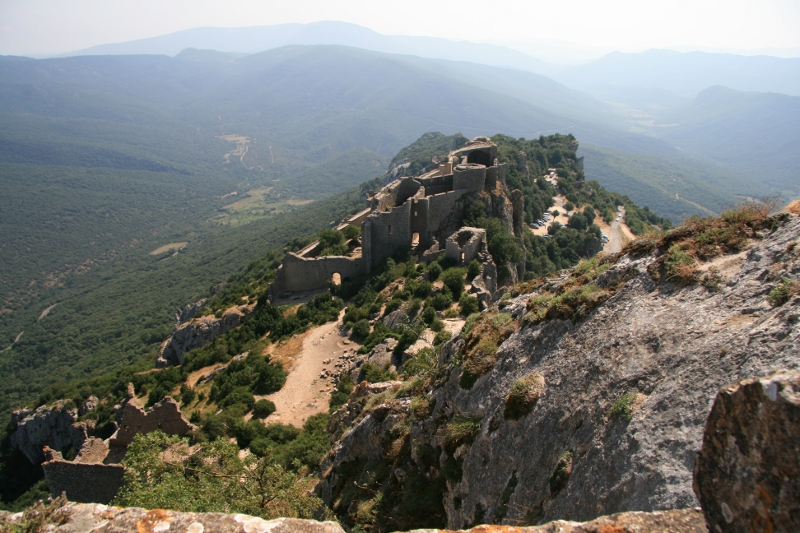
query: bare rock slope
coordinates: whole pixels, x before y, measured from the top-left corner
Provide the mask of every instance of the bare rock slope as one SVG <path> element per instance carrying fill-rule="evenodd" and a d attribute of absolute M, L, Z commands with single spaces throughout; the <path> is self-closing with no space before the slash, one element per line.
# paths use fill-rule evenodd
<path fill-rule="evenodd" d="M 463 335 L 444 346 L 437 374 L 423 388 L 405 387 L 366 403 L 361 398 L 342 408 L 359 415 L 332 418 L 352 424 L 332 431 L 341 436 L 323 467 L 321 494 L 345 522 L 368 511 L 397 518 L 422 511 L 434 522 L 439 511 L 448 528 L 466 528 L 480 523 L 533 524 L 559 519 L 582 520 L 618 512 L 689 508 L 699 505 L 691 483 L 707 417 L 718 389 L 732 382 L 768 375 L 774 368 L 800 369 L 799 334 L 800 294 L 779 303 L 768 301 L 778 286 L 800 276 L 800 218 L 785 213 L 751 226 L 747 242 L 739 235 L 733 250 L 709 252 L 715 228 L 680 228 L 659 241 L 643 240 L 596 268 L 592 277 L 577 271 L 539 286 L 483 313 L 481 339 Z M 677 248 L 699 245 L 698 262 L 678 282 L 664 271 L 669 262 L 682 257 Z M 431 496 L 424 502 L 393 496 L 410 492 Z M 480 346 L 493 334 L 498 339 L 496 352 Z M 537 305 L 548 297 L 549 308 L 539 314 Z M 565 290 L 577 278 L 585 285 Z M 744 231 L 742 224 L 729 231 Z"/>

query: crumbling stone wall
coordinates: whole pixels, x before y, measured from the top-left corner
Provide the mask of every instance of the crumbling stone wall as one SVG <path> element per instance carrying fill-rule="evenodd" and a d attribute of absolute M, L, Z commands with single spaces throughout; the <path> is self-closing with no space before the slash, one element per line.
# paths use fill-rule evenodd
<path fill-rule="evenodd" d="M 278 298 L 284 293 L 324 289 L 328 287 L 334 273 L 340 274 L 341 278 L 356 276 L 366 272 L 363 258 L 357 257 L 334 256 L 315 258 L 305 258 L 290 252 L 285 257 L 277 272 L 276 277 L 270 288 L 270 295 L 273 299 Z"/>
<path fill-rule="evenodd" d="M 480 228 L 464 227 L 449 237 L 446 242 L 445 249 L 446 256 L 455 260 L 457 265 L 469 264 L 472 260 L 477 258 L 485 241 L 486 231 Z"/>
<path fill-rule="evenodd" d="M 123 484 L 124 466 L 117 464 L 89 463 L 64 461 L 60 453 L 46 448 L 47 460 L 43 465 L 44 474 L 52 497 L 65 493 L 68 500 L 77 502 L 109 504 Z"/>
<path fill-rule="evenodd" d="M 172 398 L 168 397 L 154 405 L 150 411 L 146 413 L 131 401 L 127 402 L 123 409 L 119 430 L 110 439 L 110 446 L 126 446 L 130 444 L 135 436 L 140 433 L 147 433 L 159 429 L 168 434 L 185 435 L 195 428 L 183 416 L 176 402 Z"/>
<path fill-rule="evenodd" d="M 120 416 L 120 427 L 114 435 L 105 441 L 94 438 L 87 439 L 74 461 L 65 461 L 61 453 L 46 447 L 42 450 L 45 461 L 42 465 L 51 494 L 55 496 L 65 492 L 69 500 L 83 502 L 109 503 L 114 497 L 123 483 L 124 467 L 116 462 L 123 459 L 127 448 L 137 433 L 147 433 L 159 429 L 168 434 L 185 435 L 195 427 L 183 417 L 175 401 L 168 397 L 156 404 L 146 413 L 134 403 L 132 385 L 129 385 L 129 396 Z"/>

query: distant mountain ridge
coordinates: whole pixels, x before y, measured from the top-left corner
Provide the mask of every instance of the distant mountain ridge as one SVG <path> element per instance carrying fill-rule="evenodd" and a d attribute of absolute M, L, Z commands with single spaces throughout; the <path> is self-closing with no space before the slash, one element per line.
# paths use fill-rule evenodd
<path fill-rule="evenodd" d="M 731 54 L 716 54 L 705 52 L 682 52 L 654 49 L 638 54 L 614 52 L 584 65 L 570 67 L 554 75 L 559 82 L 576 89 L 600 92 L 616 87 L 639 87 L 669 91 L 685 97 L 694 97 L 701 91 L 711 86 L 720 85 L 743 91 L 774 92 L 800 96 L 800 58 L 782 58 L 767 56 L 743 56 Z"/>
<path fill-rule="evenodd" d="M 420 36 L 384 35 L 365 27 L 350 23 L 337 21 L 321 21 L 307 24 L 294 23 L 233 28 L 211 27 L 193 28 L 155 37 L 119 43 L 104 44 L 64 54 L 59 56 L 94 55 L 162 54 L 173 56 L 188 48 L 210 49 L 241 54 L 253 54 L 289 45 L 340 45 L 393 54 L 401 54 L 503 66 L 544 73 L 558 71 L 561 67 L 546 62 L 514 49 L 498 45 Z"/>

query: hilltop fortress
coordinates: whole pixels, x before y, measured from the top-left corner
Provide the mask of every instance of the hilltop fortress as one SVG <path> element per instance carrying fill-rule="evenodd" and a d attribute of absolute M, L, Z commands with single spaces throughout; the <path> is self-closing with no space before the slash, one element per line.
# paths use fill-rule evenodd
<path fill-rule="evenodd" d="M 486 249 L 485 231 L 475 228 L 461 228 L 463 207 L 475 201 L 483 201 L 487 214 L 505 221 L 516 236 L 521 237 L 524 206 L 522 192 L 514 190 L 509 199 L 505 177 L 506 166 L 497 161 L 497 146 L 486 137 L 477 137 L 462 147 L 449 153 L 436 169 L 416 177 L 403 177 L 391 182 L 369 198 L 369 207 L 344 221 L 337 229 L 342 229 L 351 224 L 361 227 L 360 247 L 352 246 L 348 255 L 319 257 L 323 247 L 318 240 L 296 253 L 287 253 L 270 288 L 269 297 L 273 303 L 296 293 L 326 289 L 331 283 L 350 277 L 369 274 L 400 247 L 409 245 L 421 260 L 430 261 L 444 253 L 461 265 L 478 258 L 483 265 L 482 283 L 478 283 L 475 290 L 484 289 L 489 293 L 479 295 L 483 301 L 497 290 L 496 269 Z"/>

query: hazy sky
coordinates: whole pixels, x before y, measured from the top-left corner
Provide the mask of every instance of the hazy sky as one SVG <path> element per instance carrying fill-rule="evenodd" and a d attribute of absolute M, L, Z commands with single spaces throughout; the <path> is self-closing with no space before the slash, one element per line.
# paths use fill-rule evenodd
<path fill-rule="evenodd" d="M 72 51 L 98 44 L 133 40 L 200 26 L 251 26 L 294 22 L 305 23 L 323 20 L 340 20 L 362 25 L 384 34 L 427 35 L 452 39 L 491 42 L 529 42 L 556 41 L 599 50 L 637 51 L 657 47 L 695 47 L 724 50 L 748 50 L 778 48 L 800 48 L 800 0 L 505 0 L 477 1 L 397 0 L 242 0 L 225 2 L 212 0 L 0 0 L 0 54 L 36 55 Z"/>

